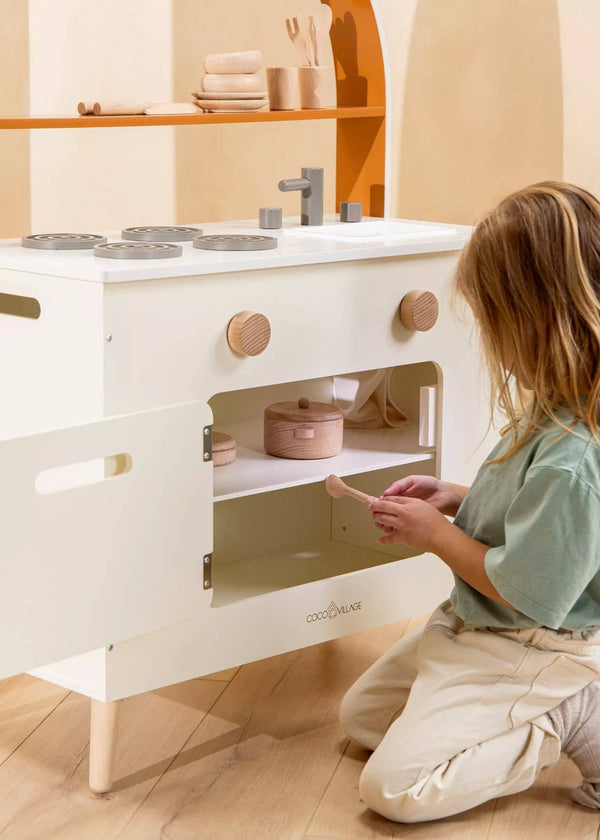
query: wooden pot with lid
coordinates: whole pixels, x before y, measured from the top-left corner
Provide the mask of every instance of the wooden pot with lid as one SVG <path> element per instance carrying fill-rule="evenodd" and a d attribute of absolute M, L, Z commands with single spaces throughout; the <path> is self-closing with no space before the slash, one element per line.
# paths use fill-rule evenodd
<path fill-rule="evenodd" d="M 264 409 L 264 446 L 268 454 L 284 458 L 297 459 L 317 459 L 333 457 L 341 452 L 343 437 L 343 416 L 341 410 L 333 405 L 317 402 L 312 402 L 304 397 L 295 402 L 287 402 L 275 403 Z"/>
<path fill-rule="evenodd" d="M 234 438 L 222 432 L 217 431 L 213 431 L 212 442 L 212 448 L 213 466 L 218 467 L 227 465 L 235 461 L 236 457 L 236 442 Z"/>

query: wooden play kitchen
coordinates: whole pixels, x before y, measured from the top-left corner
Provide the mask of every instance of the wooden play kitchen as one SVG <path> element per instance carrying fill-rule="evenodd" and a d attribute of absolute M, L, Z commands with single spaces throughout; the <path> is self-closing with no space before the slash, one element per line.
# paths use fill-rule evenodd
<path fill-rule="evenodd" d="M 418 472 L 468 484 L 473 477 L 488 422 L 469 325 L 457 322 L 446 300 L 446 283 L 470 230 L 459 226 L 374 220 L 385 211 L 385 64 L 374 12 L 369 2 L 331 2 L 335 20 L 356 23 L 358 65 L 368 77 L 368 101 L 351 101 L 364 88 L 341 77 L 337 108 L 325 114 L 338 120 L 337 201 L 362 201 L 366 220 L 350 225 L 331 215 L 315 229 L 285 219 L 273 250 L 208 251 L 189 240 L 171 243 L 170 259 L 125 259 L 94 255 L 94 248 L 64 251 L 22 247 L 20 239 L 0 242 L 0 386 L 3 396 L 0 449 L 2 483 L 0 677 L 26 671 L 92 698 L 90 785 L 97 793 L 110 790 L 118 705 L 122 698 L 432 610 L 449 593 L 452 577 L 438 558 L 403 546 L 381 547 L 368 509 L 325 483 L 328 476 L 342 476 L 354 491 L 376 497 L 401 476 Z M 342 428 L 336 405 L 335 377 L 360 380 L 365 372 L 388 368 L 390 395 L 409 420 L 400 428 Z M 151 125 L 286 119 L 284 113 L 106 117 L 114 125 Z M 265 452 L 265 408 L 292 403 L 293 419 L 274 416 L 288 427 L 279 456 Z M 260 240 L 257 220 L 201 225 L 203 237 Z M 95 117 L 0 119 L 5 128 L 96 127 Z M 232 438 L 236 459 L 214 469 L 212 450 Z M 319 427 L 330 427 L 337 451 L 326 458 Z M 290 440 L 304 448 L 319 444 L 310 457 L 297 457 Z M 328 407 L 323 415 L 295 421 L 320 403 Z M 165 242 L 129 242 L 150 249 Z M 271 429 L 268 447 L 282 443 Z M 115 238 L 99 231 L 94 241 Z M 274 184 L 287 173 L 273 172 Z"/>

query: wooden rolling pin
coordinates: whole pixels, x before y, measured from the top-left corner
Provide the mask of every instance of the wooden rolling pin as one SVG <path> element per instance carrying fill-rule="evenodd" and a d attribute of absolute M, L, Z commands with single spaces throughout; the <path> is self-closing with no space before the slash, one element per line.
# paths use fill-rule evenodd
<path fill-rule="evenodd" d="M 144 114 L 145 109 L 152 104 L 148 102 L 112 102 L 84 101 L 78 103 L 78 113 L 81 115 L 87 115 L 92 114 L 97 116 L 104 115 L 139 115 Z"/>
<path fill-rule="evenodd" d="M 377 497 L 371 496 L 348 486 L 337 476 L 331 474 L 326 480 L 326 491 L 333 497 L 338 498 L 346 496 L 353 498 L 368 505 L 372 502 L 377 500 Z"/>

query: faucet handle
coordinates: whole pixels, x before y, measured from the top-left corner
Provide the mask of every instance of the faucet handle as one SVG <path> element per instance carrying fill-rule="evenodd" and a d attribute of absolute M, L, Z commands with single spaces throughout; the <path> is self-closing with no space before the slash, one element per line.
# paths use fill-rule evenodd
<path fill-rule="evenodd" d="M 289 179 L 284 179 L 279 182 L 278 186 L 279 190 L 285 192 L 299 190 L 310 190 L 311 186 L 311 182 L 308 178 L 302 177 L 303 178 Z"/>

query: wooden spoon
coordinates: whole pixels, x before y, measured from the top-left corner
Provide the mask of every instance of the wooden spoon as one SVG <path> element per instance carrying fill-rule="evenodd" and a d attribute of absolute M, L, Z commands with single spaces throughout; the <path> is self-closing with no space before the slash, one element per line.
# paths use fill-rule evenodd
<path fill-rule="evenodd" d="M 377 498 L 364 493 L 348 486 L 337 476 L 332 474 L 327 477 L 326 482 L 326 490 L 332 497 L 339 498 L 347 496 L 367 504 L 377 500 Z"/>
<path fill-rule="evenodd" d="M 315 41 L 316 45 L 315 54 L 315 66 L 324 66 L 327 60 L 330 42 L 330 31 L 332 23 L 333 15 L 331 7 L 322 3 L 313 13 L 313 17 L 315 30 Z"/>

